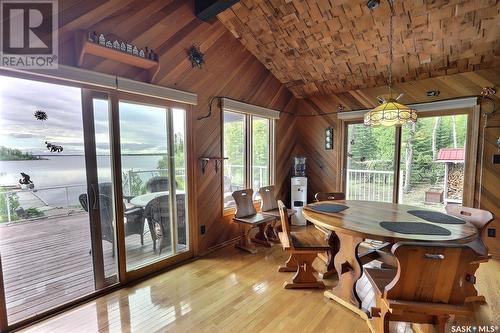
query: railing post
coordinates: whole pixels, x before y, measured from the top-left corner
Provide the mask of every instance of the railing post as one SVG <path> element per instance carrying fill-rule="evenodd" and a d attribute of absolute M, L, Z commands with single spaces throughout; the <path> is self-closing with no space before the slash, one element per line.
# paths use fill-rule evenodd
<path fill-rule="evenodd" d="M 10 204 L 9 196 L 10 196 L 9 192 L 6 192 L 5 195 L 6 204 L 7 212 L 8 222 L 11 222 Z"/>
<path fill-rule="evenodd" d="M 261 167 L 259 167 L 259 187 L 261 187 L 263 183 L 263 173 L 262 175 L 263 168 Z"/>
<path fill-rule="evenodd" d="M 128 195 L 130 196 L 134 195 L 132 193 L 132 179 L 131 181 L 132 170 L 128 170 L 128 185 L 129 191 Z"/>
<path fill-rule="evenodd" d="M 66 197 L 66 208 L 69 208 L 69 197 L 68 188 L 66 185 L 65 189 Z"/>
<path fill-rule="evenodd" d="M 350 199 L 350 195 L 349 197 L 350 192 L 349 187 L 350 189 L 350 182 L 349 184 L 350 178 L 350 171 L 348 170 L 346 170 L 346 199 Z"/>

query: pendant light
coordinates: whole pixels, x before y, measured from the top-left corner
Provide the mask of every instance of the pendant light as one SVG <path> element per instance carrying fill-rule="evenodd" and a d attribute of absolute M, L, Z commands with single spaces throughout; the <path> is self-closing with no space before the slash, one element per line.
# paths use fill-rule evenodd
<path fill-rule="evenodd" d="M 382 99 L 382 103 L 372 110 L 365 114 L 364 119 L 364 124 L 367 126 L 385 126 L 402 125 L 408 123 L 415 123 L 417 119 L 417 111 L 403 104 L 398 102 L 398 100 L 402 95 L 402 94 L 395 98 L 392 97 L 392 74 L 393 52 L 393 23 L 394 9 L 392 0 L 388 0 L 391 12 L 390 19 L 389 46 L 389 71 L 388 75 L 389 97 L 387 100 Z"/>

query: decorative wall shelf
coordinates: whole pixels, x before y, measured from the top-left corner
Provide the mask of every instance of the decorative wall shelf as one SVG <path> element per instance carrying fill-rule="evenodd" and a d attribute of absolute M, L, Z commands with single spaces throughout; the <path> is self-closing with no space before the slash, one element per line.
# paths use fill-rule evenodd
<path fill-rule="evenodd" d="M 201 156 L 200 161 L 202 172 L 204 175 L 205 173 L 206 167 L 210 161 L 215 161 L 215 169 L 216 173 L 217 173 L 221 166 L 223 160 L 227 160 L 229 158 L 225 157 L 202 157 Z"/>
<path fill-rule="evenodd" d="M 86 55 L 92 55 L 143 69 L 147 71 L 149 82 L 152 82 L 159 70 L 160 66 L 159 62 L 157 61 L 142 57 L 115 49 L 91 42 L 87 38 L 87 34 L 83 31 L 77 31 L 75 38 L 76 53 L 76 66 L 81 67 Z"/>

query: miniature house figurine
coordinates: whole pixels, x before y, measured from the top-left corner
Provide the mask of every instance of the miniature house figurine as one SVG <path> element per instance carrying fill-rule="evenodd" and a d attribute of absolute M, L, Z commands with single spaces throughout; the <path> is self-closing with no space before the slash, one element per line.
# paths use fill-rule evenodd
<path fill-rule="evenodd" d="M 142 48 L 139 52 L 139 56 L 144 58 L 145 57 L 145 53 L 143 49 Z"/>
<path fill-rule="evenodd" d="M 99 44 L 105 46 L 106 42 L 106 40 L 103 34 L 100 34 L 99 37 Z"/>
<path fill-rule="evenodd" d="M 123 42 L 122 41 L 120 47 L 121 51 L 126 52 L 126 44 Z"/>
<path fill-rule="evenodd" d="M 108 40 L 106 43 L 106 47 L 111 48 L 113 48 L 113 46 L 112 42 Z"/>
<path fill-rule="evenodd" d="M 115 49 L 120 50 L 120 44 L 116 39 L 113 43 L 113 48 Z"/>
<path fill-rule="evenodd" d="M 128 53 L 132 53 L 133 51 L 132 52 L 133 46 L 131 44 L 127 44 L 126 51 Z"/>
<path fill-rule="evenodd" d="M 135 45 L 133 48 L 133 53 L 134 55 L 138 55 L 139 52 L 137 47 Z"/>

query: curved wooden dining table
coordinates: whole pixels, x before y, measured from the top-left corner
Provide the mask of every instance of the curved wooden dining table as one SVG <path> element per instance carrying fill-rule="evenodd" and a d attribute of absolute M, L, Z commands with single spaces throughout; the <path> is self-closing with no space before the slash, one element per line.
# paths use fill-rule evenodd
<path fill-rule="evenodd" d="M 336 301 L 367 319 L 369 318 L 368 310 L 362 308 L 362 302 L 356 290 L 356 283 L 361 277 L 363 273 L 362 265 L 377 259 L 382 251 L 369 251 L 361 255 L 358 252 L 359 245 L 366 239 L 378 240 L 383 242 L 386 250 L 390 248 L 392 244 L 402 241 L 449 242 L 466 243 L 471 241 L 477 237 L 477 230 L 471 223 L 455 224 L 432 223 L 408 213 L 409 210 L 421 210 L 423 208 L 406 205 L 381 202 L 350 200 L 338 200 L 313 203 L 304 207 L 303 213 L 306 219 L 321 229 L 330 231 L 328 241 L 331 247 L 331 254 L 334 258 L 334 262 L 339 282 L 332 290 L 325 291 L 325 296 Z M 449 230 L 451 234 L 440 236 L 436 235 L 406 234 L 389 231 L 380 225 L 381 221 L 398 222 L 402 223 L 409 222 L 420 222 L 439 226 Z M 326 203 L 346 205 L 348 208 L 337 213 L 320 212 L 312 210 L 315 205 L 320 205 Z"/>

